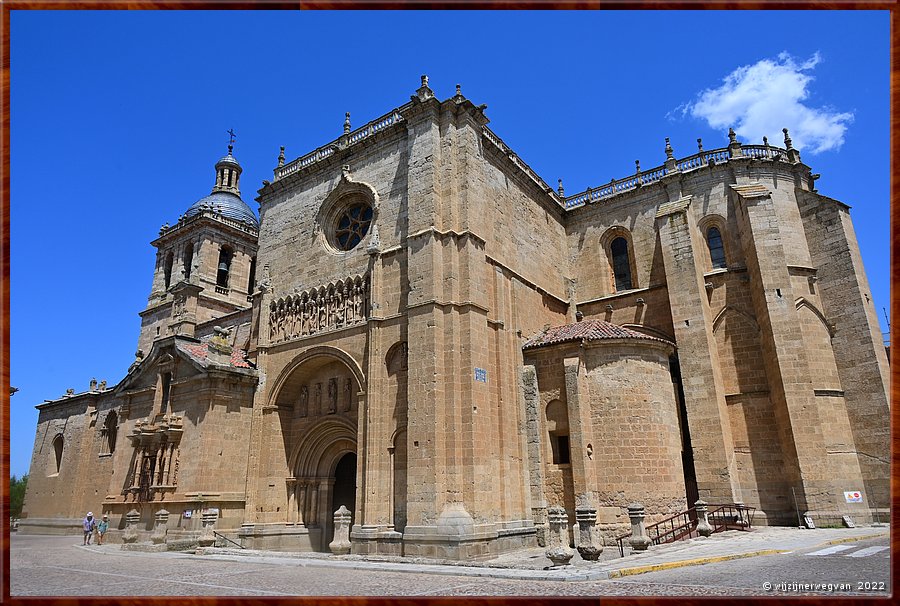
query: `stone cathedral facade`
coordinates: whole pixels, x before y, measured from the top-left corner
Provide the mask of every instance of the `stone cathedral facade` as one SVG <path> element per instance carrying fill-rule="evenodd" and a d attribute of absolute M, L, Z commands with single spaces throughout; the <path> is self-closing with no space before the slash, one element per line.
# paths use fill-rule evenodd
<path fill-rule="evenodd" d="M 846 204 L 822 195 L 786 132 L 784 146 L 740 144 L 731 132 L 728 146 L 677 159 L 667 140 L 662 165 L 572 196 L 550 187 L 490 129 L 484 110 L 460 94 L 440 102 L 424 79 L 408 103 L 354 130 L 348 115 L 340 138 L 288 163 L 282 149 L 273 178 L 258 190 L 259 218 L 241 198 L 241 168 L 231 151 L 217 163 L 214 189 L 151 242 L 159 253 L 133 365 L 117 385 L 95 384 L 41 405 L 21 532 L 76 531 L 85 510 L 108 513 L 114 529 L 123 530 L 127 511 L 140 511 L 142 532 L 150 533 L 156 511 L 169 511 L 169 536 L 197 536 L 202 512 L 216 512 L 216 530 L 252 548 L 325 552 L 333 534 L 333 512 L 343 505 L 352 512 L 352 552 L 480 558 L 544 541 L 548 507 L 563 506 L 573 522 L 577 511 L 596 511 L 597 529 L 607 541 L 628 530 L 627 504 L 642 502 L 651 522 L 685 510 L 698 499 L 756 507 L 755 524 L 795 524 L 798 511 L 819 519 L 849 514 L 859 523 L 890 504 L 888 362 Z"/>

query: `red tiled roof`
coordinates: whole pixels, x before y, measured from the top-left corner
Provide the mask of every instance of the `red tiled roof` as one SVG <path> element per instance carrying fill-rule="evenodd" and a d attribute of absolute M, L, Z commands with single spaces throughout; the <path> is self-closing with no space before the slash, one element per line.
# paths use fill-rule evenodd
<path fill-rule="evenodd" d="M 202 342 L 198 344 L 193 344 L 179 343 L 177 346 L 199 362 L 204 364 L 208 361 L 209 349 L 207 342 Z M 239 349 L 234 349 L 231 354 L 230 365 L 239 368 L 252 368 L 246 360 L 246 351 Z"/>
<path fill-rule="evenodd" d="M 530 349 L 564 342 L 579 341 L 590 341 L 610 339 L 636 339 L 653 341 L 671 344 L 668 340 L 650 336 L 646 334 L 601 320 L 589 320 L 545 329 L 525 342 L 522 349 Z"/>

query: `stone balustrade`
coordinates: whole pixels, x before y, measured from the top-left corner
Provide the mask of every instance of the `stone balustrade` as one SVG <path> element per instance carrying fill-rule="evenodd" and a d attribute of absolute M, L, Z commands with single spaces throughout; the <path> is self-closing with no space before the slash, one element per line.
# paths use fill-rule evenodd
<path fill-rule="evenodd" d="M 604 186 L 589 188 L 583 192 L 566 197 L 560 197 L 561 202 L 567 210 L 614 196 L 660 180 L 666 175 L 678 172 L 683 173 L 689 172 L 705 166 L 725 163 L 734 158 L 746 158 L 771 161 L 792 162 L 791 155 L 795 150 L 770 146 L 767 142 L 763 145 L 731 145 L 725 148 L 703 151 L 701 146 L 701 151 L 683 159 L 674 161 L 674 167 L 664 165 L 643 171 L 638 170 L 634 175 L 620 179 L 614 179 Z"/>

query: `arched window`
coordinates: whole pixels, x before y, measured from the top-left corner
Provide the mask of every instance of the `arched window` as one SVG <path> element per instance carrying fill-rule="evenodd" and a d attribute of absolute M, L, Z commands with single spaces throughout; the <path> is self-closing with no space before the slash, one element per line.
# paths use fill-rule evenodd
<path fill-rule="evenodd" d="M 255 289 L 255 285 L 256 257 L 252 257 L 251 259 L 249 271 L 248 285 L 247 292 L 251 295 Z"/>
<path fill-rule="evenodd" d="M 623 237 L 617 237 L 611 243 L 610 247 L 615 283 L 616 291 L 633 289 L 633 284 L 628 241 Z"/>
<path fill-rule="evenodd" d="M 170 397 L 172 374 L 171 372 L 165 372 L 160 375 L 161 397 L 160 413 L 164 414 L 168 413 L 168 408 Z"/>
<path fill-rule="evenodd" d="M 220 251 L 217 275 L 217 286 L 222 287 L 228 287 L 230 269 L 233 253 L 228 247 L 223 246 Z"/>
<path fill-rule="evenodd" d="M 194 250 L 193 243 L 188 243 L 185 248 L 183 258 L 183 267 L 184 279 L 187 280 L 190 278 L 192 268 L 193 254 Z"/>
<path fill-rule="evenodd" d="M 567 411 L 564 404 L 559 400 L 553 400 L 547 405 L 546 412 L 547 425 L 552 453 L 552 460 L 553 464 L 570 464 L 569 428 Z"/>
<path fill-rule="evenodd" d="M 727 267 L 724 246 L 720 230 L 714 226 L 707 229 L 706 238 L 709 251 L 712 268 L 714 269 Z"/>
<path fill-rule="evenodd" d="M 64 437 L 60 434 L 55 437 L 53 444 L 53 450 L 54 458 L 51 462 L 51 475 L 58 474 L 60 470 L 64 444 Z"/>
<path fill-rule="evenodd" d="M 173 253 L 169 252 L 166 257 L 164 265 L 164 286 L 167 290 L 171 283 L 171 279 L 173 264 Z"/>
<path fill-rule="evenodd" d="M 101 445 L 101 454 L 112 454 L 115 450 L 117 434 L 117 425 L 118 423 L 116 411 L 110 411 L 106 418 L 102 432 L 103 434 L 103 441 Z"/>

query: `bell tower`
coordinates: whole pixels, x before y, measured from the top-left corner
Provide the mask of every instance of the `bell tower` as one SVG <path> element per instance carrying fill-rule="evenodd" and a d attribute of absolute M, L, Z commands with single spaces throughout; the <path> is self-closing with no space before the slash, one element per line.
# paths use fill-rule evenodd
<path fill-rule="evenodd" d="M 197 328 L 222 316 L 250 307 L 255 280 L 259 222 L 255 214 L 241 198 L 239 185 L 242 168 L 233 155 L 234 132 L 229 130 L 228 153 L 215 163 L 215 182 L 210 194 L 191 205 L 174 225 L 164 224 L 151 244 L 157 249 L 156 262 L 148 304 L 140 314 L 142 320 L 138 348 L 147 355 L 154 340 L 175 335 L 193 337 Z"/>

